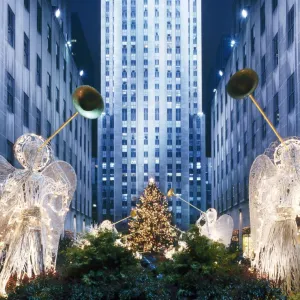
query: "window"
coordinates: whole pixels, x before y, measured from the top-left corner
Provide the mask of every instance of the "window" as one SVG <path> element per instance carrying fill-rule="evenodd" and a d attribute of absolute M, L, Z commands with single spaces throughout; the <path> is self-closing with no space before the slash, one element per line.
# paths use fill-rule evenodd
<path fill-rule="evenodd" d="M 14 79 L 8 71 L 7 73 L 6 80 L 7 80 L 6 84 L 7 88 L 7 108 L 9 112 L 14 113 L 14 106 L 15 88 L 15 81 Z"/>
<path fill-rule="evenodd" d="M 51 54 L 52 50 L 52 45 L 51 47 L 52 39 L 52 31 L 50 26 L 48 23 L 47 28 L 47 49 L 50 54 Z"/>
<path fill-rule="evenodd" d="M 75 140 L 77 140 L 78 136 L 78 121 L 79 120 L 75 119 Z M 105 120 L 104 118 L 103 120 Z"/>
<path fill-rule="evenodd" d="M 255 25 L 253 25 L 251 29 L 251 53 L 253 54 L 255 51 Z"/>
<path fill-rule="evenodd" d="M 274 108 L 274 125 L 277 126 L 278 126 L 280 118 L 279 111 L 279 98 L 278 93 L 276 93 L 273 98 Z"/>
<path fill-rule="evenodd" d="M 41 72 L 42 64 L 41 59 L 37 54 L 36 69 L 36 84 L 39 86 L 41 86 Z"/>
<path fill-rule="evenodd" d="M 122 121 L 127 121 L 127 109 L 125 108 L 126 109 L 122 109 Z"/>
<path fill-rule="evenodd" d="M 63 79 L 65 83 L 66 81 L 66 59 L 64 59 L 63 66 Z"/>
<path fill-rule="evenodd" d="M 30 9 L 30 0 L 24 0 L 24 6 L 25 8 L 29 13 Z"/>
<path fill-rule="evenodd" d="M 256 145 L 256 123 L 255 119 L 252 123 L 252 148 L 254 149 Z"/>
<path fill-rule="evenodd" d="M 172 109 L 167 109 L 167 121 L 172 121 Z"/>
<path fill-rule="evenodd" d="M 294 72 L 288 79 L 287 83 L 288 101 L 288 111 L 289 113 L 292 112 L 295 106 L 295 93 L 294 76 Z"/>
<path fill-rule="evenodd" d="M 60 61 L 60 48 L 57 42 L 56 44 L 56 49 L 55 47 L 56 51 L 56 68 L 59 69 Z"/>
<path fill-rule="evenodd" d="M 159 108 L 155 108 L 155 120 L 157 120 L 158 122 L 159 118 Z"/>
<path fill-rule="evenodd" d="M 131 121 L 136 121 L 136 109 L 131 109 Z"/>
<path fill-rule="evenodd" d="M 28 96 L 24 91 L 23 96 L 23 125 L 28 128 L 29 126 L 29 98 Z"/>
<path fill-rule="evenodd" d="M 59 90 L 56 86 L 56 112 L 60 113 L 58 112 L 60 112 L 59 97 Z"/>
<path fill-rule="evenodd" d="M 261 85 L 264 86 L 266 82 L 266 63 L 265 54 L 261 59 Z"/>
<path fill-rule="evenodd" d="M 8 140 L 7 141 L 6 147 L 7 149 L 7 160 L 12 166 L 14 163 L 14 153 L 13 148 L 14 144 Z"/>
<path fill-rule="evenodd" d="M 9 5 L 8 6 L 8 11 L 7 28 L 7 36 L 8 42 L 14 49 L 15 45 L 15 15 Z"/>
<path fill-rule="evenodd" d="M 290 10 L 289 10 L 287 18 L 287 22 L 288 38 L 288 48 L 294 41 L 294 4 Z"/>
<path fill-rule="evenodd" d="M 47 121 L 47 127 L 46 125 L 47 131 L 47 137 L 50 137 L 51 135 L 51 125 L 49 121 Z"/>
<path fill-rule="evenodd" d="M 40 33 L 41 35 L 42 31 L 42 8 L 40 3 L 39 2 L 38 0 L 37 2 L 37 29 L 38 33 Z"/>
<path fill-rule="evenodd" d="M 37 107 L 36 109 L 36 131 L 37 135 L 41 135 L 41 112 Z"/>
<path fill-rule="evenodd" d="M 265 31 L 265 4 L 264 2 L 260 9 L 260 24 L 261 36 Z"/>
<path fill-rule="evenodd" d="M 180 121 L 181 119 L 181 109 L 179 108 L 180 109 L 176 109 L 176 121 Z"/>
<path fill-rule="evenodd" d="M 243 68 L 246 68 L 247 60 L 247 59 L 246 44 L 246 42 L 243 46 Z"/>
<path fill-rule="evenodd" d="M 47 98 L 50 102 L 51 100 L 51 76 L 48 72 L 47 74 Z"/>
<path fill-rule="evenodd" d="M 73 86 L 72 81 L 72 73 L 70 73 L 69 86 L 69 91 L 71 95 L 72 93 Z"/>
<path fill-rule="evenodd" d="M 144 108 L 144 119 L 145 121 L 148 120 L 148 108 Z"/>
<path fill-rule="evenodd" d="M 247 131 L 245 131 L 244 134 L 244 157 L 248 156 L 247 155 L 247 148 L 248 138 Z"/>
<path fill-rule="evenodd" d="M 24 66 L 28 69 L 29 69 L 30 55 L 30 44 L 29 39 L 25 33 L 24 34 Z"/>
<path fill-rule="evenodd" d="M 273 66 L 274 70 L 278 65 L 279 61 L 279 56 L 278 39 L 278 33 L 274 36 L 273 41 Z"/>
<path fill-rule="evenodd" d="M 66 102 L 67 101 L 63 100 L 63 120 L 66 121 Z"/>
<path fill-rule="evenodd" d="M 272 11 L 274 12 L 276 9 L 278 5 L 278 0 L 272 0 Z"/>
<path fill-rule="evenodd" d="M 261 116 L 262 128 L 262 139 L 265 139 L 266 138 L 267 128 L 267 124 L 263 116 Z M 266 115 L 266 107 L 264 107 L 263 110 L 265 113 Z"/>

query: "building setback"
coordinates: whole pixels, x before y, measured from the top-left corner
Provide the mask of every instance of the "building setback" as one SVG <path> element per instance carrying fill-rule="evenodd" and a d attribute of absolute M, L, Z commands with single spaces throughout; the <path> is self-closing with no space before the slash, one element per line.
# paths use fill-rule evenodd
<path fill-rule="evenodd" d="M 241 6 L 236 5 L 237 19 L 235 28 L 239 31 L 236 38 L 236 42 L 221 79 L 216 89 L 212 103 L 212 167 L 213 171 L 212 190 L 213 206 L 221 213 L 226 213 L 233 216 L 235 227 L 235 233 L 245 248 L 247 243 L 249 220 L 249 198 L 248 194 L 249 172 L 254 159 L 264 151 L 276 138 L 276 137 L 249 98 L 239 101 L 232 99 L 227 95 L 225 87 L 231 75 L 241 68 L 252 68 L 258 73 L 260 81 L 254 95 L 282 137 L 300 135 L 300 124 L 299 120 L 300 104 L 297 96 L 299 84 L 299 36 L 296 25 L 299 21 L 300 11 L 299 1 L 294 0 L 284 1 L 266 0 L 264 1 L 239 1 Z M 246 7 L 248 11 L 248 17 L 242 20 L 239 12 Z M 245 239 L 241 240 L 244 231 Z"/>
<path fill-rule="evenodd" d="M 169 188 L 173 187 L 176 193 L 202 209 L 206 209 L 206 182 L 205 177 L 206 169 L 205 146 L 205 118 L 202 112 L 202 71 L 201 30 L 201 1 L 165 0 L 124 0 L 120 1 L 101 1 L 101 93 L 105 97 L 106 109 L 105 113 L 98 121 L 98 188 L 100 200 L 99 215 L 104 219 L 108 218 L 118 220 L 127 215 L 146 186 L 150 178 L 154 178 L 161 191 L 166 193 Z M 174 217 L 174 222 L 186 229 L 198 217 L 198 213 L 174 197 L 168 201 Z"/>
<path fill-rule="evenodd" d="M 2 25 L 0 29 L 0 119 L 0 153 L 11 163 L 20 169 L 20 166 L 13 156 L 13 145 L 16 139 L 24 133 L 35 133 L 44 137 L 48 137 L 68 118 L 75 112 L 72 102 L 72 93 L 81 83 L 77 68 L 73 60 L 70 50 L 66 45 L 71 36 L 70 15 L 68 8 L 68 1 L 62 0 L 52 1 L 53 7 L 50 0 L 1 0 L 0 5 L 0 18 Z M 65 230 L 74 231 L 82 231 L 86 225 L 91 222 L 91 122 L 79 116 L 52 140 L 52 148 L 57 158 L 71 163 L 77 173 L 78 185 L 65 224 Z M 61 13 L 59 18 L 55 18 L 55 12 L 58 7 Z"/>

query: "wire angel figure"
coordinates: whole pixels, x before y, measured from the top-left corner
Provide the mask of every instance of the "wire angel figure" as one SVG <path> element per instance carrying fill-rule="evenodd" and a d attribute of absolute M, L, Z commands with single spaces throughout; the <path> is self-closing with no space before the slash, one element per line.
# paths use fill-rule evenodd
<path fill-rule="evenodd" d="M 273 143 L 265 152 L 265 154 L 258 156 L 252 165 L 250 172 L 249 193 L 250 191 L 250 210 L 251 236 L 254 252 L 254 258 L 251 265 L 258 270 L 262 276 L 267 276 L 288 292 L 300 290 L 300 256 L 299 239 L 296 220 L 296 217 L 300 212 L 300 141 L 296 138 L 289 138 L 281 144 Z"/>
<path fill-rule="evenodd" d="M 219 242 L 223 244 L 227 247 L 229 246 L 231 241 L 234 223 L 232 217 L 226 214 L 217 219 L 217 211 L 213 208 L 209 208 L 206 213 L 202 213 L 200 217 L 196 222 L 196 226 L 199 228 L 200 234 L 214 241 Z"/>
<path fill-rule="evenodd" d="M 23 134 L 14 145 L 14 155 L 25 169 L 15 169 L 0 155 L 0 236 L 2 255 L 2 268 L 0 274 L 0 293 L 5 295 L 5 288 L 10 276 L 16 274 L 18 280 L 28 276 L 38 275 L 42 272 L 55 269 L 59 240 L 63 231 L 65 218 L 76 187 L 76 175 L 71 165 L 62 161 L 54 161 L 50 147 L 46 146 L 38 150 L 39 146 L 44 142 L 43 138 L 34 134 Z"/>

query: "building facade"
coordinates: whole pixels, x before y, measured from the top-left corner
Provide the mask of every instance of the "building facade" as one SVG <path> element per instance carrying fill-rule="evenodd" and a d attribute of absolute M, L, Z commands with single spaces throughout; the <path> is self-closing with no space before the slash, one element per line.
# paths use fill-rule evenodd
<path fill-rule="evenodd" d="M 75 112 L 72 102 L 72 93 L 81 82 L 78 70 L 73 60 L 70 50 L 66 45 L 71 35 L 70 18 L 67 0 L 51 0 L 2 0 L 0 4 L 0 19 L 2 23 L 0 30 L 0 120 L 0 154 L 19 169 L 20 165 L 14 160 L 13 145 L 16 139 L 24 133 L 35 133 L 44 137 L 48 137 L 68 118 Z M 72 164 L 77 174 L 78 184 L 65 224 L 65 229 L 73 232 L 82 231 L 91 220 L 91 182 L 90 178 L 91 170 L 91 122 L 79 116 L 52 140 L 51 144 L 56 157 Z M 54 15 L 58 7 L 60 11 L 60 17 Z"/>
<path fill-rule="evenodd" d="M 299 91 L 299 36 L 297 26 L 300 14 L 300 3 L 295 0 L 282 1 L 270 0 L 260 1 L 237 1 L 236 12 L 240 11 L 246 7 L 248 12 L 248 17 L 242 20 L 240 14 L 236 13 L 240 20 L 235 22 L 238 32 L 235 38 L 236 43 L 214 95 L 211 112 L 212 122 L 212 192 L 213 206 L 221 213 L 226 213 L 233 216 L 235 227 L 235 234 L 241 245 L 244 231 L 246 237 L 249 233 L 249 197 L 248 193 L 249 179 L 249 172 L 254 159 L 264 151 L 277 138 L 256 108 L 248 98 L 240 101 L 232 99 L 226 94 L 226 85 L 232 75 L 238 70 L 245 68 L 252 68 L 258 73 L 260 81 L 254 95 L 282 137 L 294 136 L 300 134 L 299 114 L 300 110 Z"/>
<path fill-rule="evenodd" d="M 169 188 L 173 187 L 176 193 L 202 209 L 206 209 L 206 182 L 205 177 L 206 169 L 205 146 L 205 118 L 202 112 L 201 7 L 201 0 L 144 0 L 138 1 L 134 0 L 110 1 L 101 1 L 101 92 L 105 99 L 106 109 L 105 114 L 98 120 L 98 152 L 99 166 L 98 182 L 100 202 L 99 215 L 104 219 L 109 218 L 117 220 L 127 216 L 152 176 L 161 190 L 166 193 Z M 169 202 L 176 223 L 184 229 L 199 216 L 188 205 L 173 197 Z"/>

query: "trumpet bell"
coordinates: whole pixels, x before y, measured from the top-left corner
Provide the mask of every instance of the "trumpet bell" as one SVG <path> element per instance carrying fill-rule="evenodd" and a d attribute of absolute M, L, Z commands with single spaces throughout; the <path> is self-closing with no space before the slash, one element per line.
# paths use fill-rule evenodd
<path fill-rule="evenodd" d="M 79 113 L 80 114 L 86 118 L 91 119 L 95 119 L 99 117 L 102 113 L 104 109 L 104 102 L 102 97 L 97 90 L 92 87 L 87 85 L 82 85 L 84 86 L 79 86 L 74 92 L 72 96 L 73 102 L 73 104 L 75 108 Z"/>
<path fill-rule="evenodd" d="M 257 86 L 259 81 L 258 75 L 257 74 L 254 70 L 250 69 L 242 69 L 234 74 L 230 79 L 228 83 L 226 88 L 227 92 L 230 96 L 231 97 L 235 99 L 242 99 L 248 96 L 253 93 Z"/>
<path fill-rule="evenodd" d="M 170 197 L 175 196 L 174 190 L 171 188 L 167 193 L 167 197 Z"/>
<path fill-rule="evenodd" d="M 134 208 L 132 211 L 131 209 L 130 216 L 131 218 L 135 218 L 137 216 L 137 212 Z"/>

